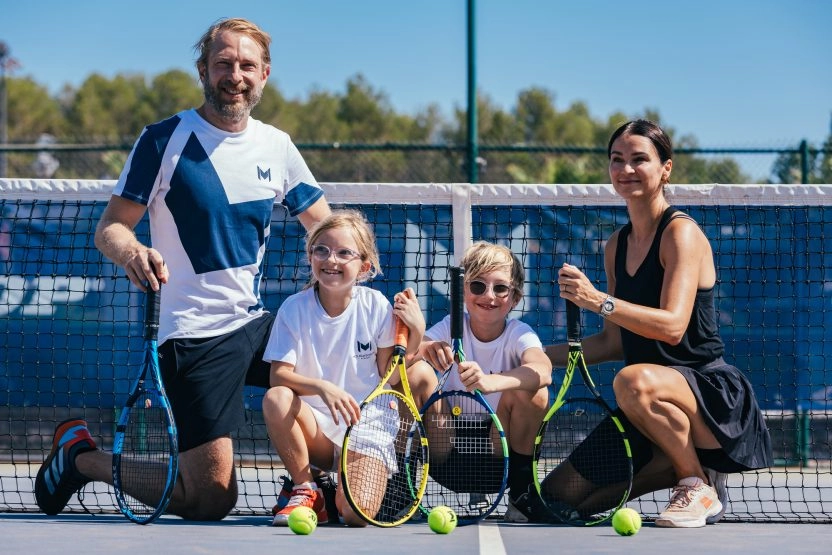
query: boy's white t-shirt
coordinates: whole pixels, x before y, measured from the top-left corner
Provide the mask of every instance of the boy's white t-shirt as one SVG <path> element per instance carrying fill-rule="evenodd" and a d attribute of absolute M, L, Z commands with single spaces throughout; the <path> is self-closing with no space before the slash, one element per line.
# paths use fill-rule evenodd
<path fill-rule="evenodd" d="M 377 349 L 391 347 L 394 343 L 394 332 L 392 320 L 392 305 L 382 293 L 363 286 L 354 286 L 351 302 L 343 313 L 335 317 L 329 316 L 320 304 L 312 287 L 289 297 L 279 308 L 263 358 L 267 362 L 278 361 L 293 364 L 296 374 L 329 381 L 351 394 L 359 404 L 378 384 L 380 380 L 377 362 Z M 324 416 L 316 415 L 321 430 L 335 445 L 342 445 L 347 425 L 341 420 L 337 426 L 333 420 L 328 407 L 318 395 L 300 397 L 311 407 Z"/>
<path fill-rule="evenodd" d="M 536 347 L 542 349 L 542 343 L 537 335 L 529 325 L 517 319 L 507 319 L 503 333 L 493 341 L 485 342 L 478 340 L 471 331 L 469 314 L 465 312 L 463 324 L 463 349 L 466 360 L 477 362 L 485 373 L 500 373 L 515 368 L 520 365 L 522 355 L 527 349 Z M 446 317 L 426 331 L 424 340 L 443 341 L 451 345 L 450 322 L 450 315 Z M 454 365 L 445 385 L 444 390 L 465 390 Z M 489 404 L 496 411 L 502 392 L 483 394 Z"/>

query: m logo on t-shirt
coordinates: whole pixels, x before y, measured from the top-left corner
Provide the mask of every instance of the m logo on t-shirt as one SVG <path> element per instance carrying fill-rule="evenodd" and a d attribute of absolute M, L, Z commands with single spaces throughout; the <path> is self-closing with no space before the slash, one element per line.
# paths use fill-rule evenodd
<path fill-rule="evenodd" d="M 266 180 L 270 182 L 271 180 L 271 169 L 269 168 L 265 170 L 261 169 L 258 165 L 257 167 L 258 175 L 258 179 L 261 180 Z"/>
<path fill-rule="evenodd" d="M 359 359 L 365 359 L 369 358 L 373 356 L 372 341 L 369 341 L 363 344 L 359 339 L 356 343 L 356 352 L 355 357 Z"/>

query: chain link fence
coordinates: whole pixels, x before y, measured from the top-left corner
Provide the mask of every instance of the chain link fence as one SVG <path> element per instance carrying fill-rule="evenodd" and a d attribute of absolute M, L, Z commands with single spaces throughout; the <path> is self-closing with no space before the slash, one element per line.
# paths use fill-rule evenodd
<path fill-rule="evenodd" d="M 407 144 L 297 144 L 314 174 L 320 182 L 467 182 L 465 145 Z M 803 142 L 795 146 L 778 148 L 676 149 L 672 182 L 677 183 L 811 183 L 815 166 L 829 166 L 832 152 L 829 148 L 813 148 Z M 478 148 L 479 181 L 484 183 L 608 183 L 606 146 L 588 147 L 480 144 Z M 1 177 L 22 178 L 97 179 L 117 179 L 133 144 L 34 144 L 30 145 L 3 145 L 0 149 L 7 175 Z"/>

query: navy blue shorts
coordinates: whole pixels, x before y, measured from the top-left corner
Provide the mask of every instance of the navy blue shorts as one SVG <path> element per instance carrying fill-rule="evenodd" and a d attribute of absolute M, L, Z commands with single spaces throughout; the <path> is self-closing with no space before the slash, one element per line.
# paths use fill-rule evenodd
<path fill-rule="evenodd" d="M 217 438 L 227 436 L 245 423 L 243 389 L 245 385 L 268 388 L 270 363 L 263 361 L 263 355 L 274 319 L 274 314 L 266 313 L 237 330 L 224 335 L 206 338 L 169 339 L 159 347 L 159 362 L 163 380 L 172 408 L 177 426 L 180 452 L 184 452 Z"/>

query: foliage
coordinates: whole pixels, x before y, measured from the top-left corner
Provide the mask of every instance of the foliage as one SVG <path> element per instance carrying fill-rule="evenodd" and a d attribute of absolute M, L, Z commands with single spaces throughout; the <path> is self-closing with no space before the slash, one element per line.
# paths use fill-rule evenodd
<path fill-rule="evenodd" d="M 467 113 L 463 107 L 456 107 L 448 121 L 435 103 L 412 115 L 396 113 L 384 92 L 373 87 L 360 73 L 349 78 L 342 93 L 313 89 L 304 98 L 286 99 L 271 79 L 253 116 L 288 132 L 296 143 L 307 146 L 304 153 L 318 179 L 348 181 L 464 181 L 465 146 L 467 138 Z M 640 114 L 615 113 L 604 119 L 593 118 L 586 103 L 578 102 L 559 110 L 554 92 L 534 86 L 519 92 L 515 105 L 506 111 L 483 92 L 478 95 L 478 136 L 483 162 L 480 179 L 485 182 L 592 183 L 607 182 L 606 142 L 615 128 L 632 117 L 643 117 L 662 123 L 659 113 L 649 109 Z M 149 80 L 140 74 L 120 74 L 111 79 L 92 73 L 76 90 L 68 86 L 55 98 L 30 78 L 8 78 L 8 142 L 31 144 L 47 133 L 59 143 L 104 143 L 128 148 L 146 125 L 202 103 L 202 87 L 188 72 L 172 69 Z M 676 183 L 741 183 L 750 181 L 732 157 L 704 157 L 697 153 L 696 138 L 688 136 L 677 137 L 674 129 L 665 125 L 677 148 L 672 181 Z M 85 165 L 62 156 L 58 177 L 115 177 L 126 153 L 111 151 L 87 154 Z M 832 135 L 821 148 L 810 149 L 810 181 L 832 182 Z M 772 179 L 784 183 L 800 182 L 800 156 L 796 151 L 782 154 L 771 169 Z M 24 177 L 31 166 L 31 156 L 16 153 L 9 155 L 11 170 Z"/>

